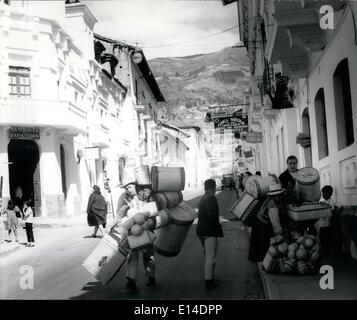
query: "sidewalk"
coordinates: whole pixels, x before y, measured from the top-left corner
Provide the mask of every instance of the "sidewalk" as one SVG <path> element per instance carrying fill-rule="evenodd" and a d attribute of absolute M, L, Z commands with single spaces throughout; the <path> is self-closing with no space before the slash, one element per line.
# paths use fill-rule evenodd
<path fill-rule="evenodd" d="M 11 252 L 12 252 L 20 248 L 20 244 L 16 242 L 12 241 L 13 242 L 8 242 L 0 243 L 0 258 L 4 257 L 5 256 Z"/>
<path fill-rule="evenodd" d="M 342 257 L 332 257 L 330 258 L 325 258 L 322 264 L 332 266 L 334 274 L 334 288 L 324 290 L 320 288 L 320 281 L 325 273 L 315 275 L 303 276 L 295 275 L 273 274 L 265 272 L 262 267 L 262 263 L 258 263 L 258 268 L 263 284 L 265 296 L 266 300 L 353 300 L 357 299 L 357 261 L 348 260 Z"/>

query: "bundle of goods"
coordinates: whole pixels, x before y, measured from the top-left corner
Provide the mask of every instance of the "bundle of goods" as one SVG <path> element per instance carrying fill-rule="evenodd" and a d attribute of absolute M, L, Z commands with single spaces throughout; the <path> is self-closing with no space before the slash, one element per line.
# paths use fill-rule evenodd
<path fill-rule="evenodd" d="M 256 220 L 256 216 L 258 212 L 263 205 L 265 201 L 267 201 L 266 197 L 258 200 L 253 197 L 253 196 L 246 192 L 245 191 L 237 201 L 236 201 L 231 209 L 231 213 L 244 223 L 245 225 L 249 226 L 253 226 Z"/>
<path fill-rule="evenodd" d="M 332 207 L 329 205 L 325 203 L 308 203 L 310 204 L 306 204 L 296 207 L 294 207 L 290 205 L 288 207 L 288 216 L 295 221 L 301 221 L 312 220 L 321 218 L 330 217 L 332 214 Z"/>
<path fill-rule="evenodd" d="M 183 197 L 182 192 L 168 191 L 170 192 L 162 192 L 154 193 L 154 195 L 153 196 L 157 204 L 157 206 L 159 210 L 169 208 L 171 208 L 179 204 L 183 199 Z"/>
<path fill-rule="evenodd" d="M 138 184 L 143 185 L 150 185 L 151 183 L 151 178 L 150 169 L 148 165 L 142 165 L 144 166 L 136 167 L 134 170 L 134 172 L 135 178 Z"/>
<path fill-rule="evenodd" d="M 258 175 L 254 175 L 250 176 L 245 180 L 244 185 L 245 191 L 256 199 L 259 199 L 265 196 L 269 191 L 269 185 L 279 183 L 279 179 L 276 175 L 272 174 L 273 175 L 269 175 L 266 177 L 262 177 Z"/>
<path fill-rule="evenodd" d="M 155 230 L 156 237 L 154 243 L 154 248 L 156 252 L 166 257 L 172 257 L 177 256 L 180 252 L 182 248 L 190 228 L 193 223 L 196 216 L 195 210 L 187 202 L 183 201 L 176 206 L 170 209 L 165 209 L 165 211 L 169 216 L 170 223 L 165 226 L 165 227 Z"/>
<path fill-rule="evenodd" d="M 152 244 L 154 240 L 155 236 L 153 232 L 155 226 L 155 222 L 153 219 L 149 219 L 151 213 L 147 211 L 145 212 L 139 212 L 134 217 L 128 218 L 122 220 L 121 229 L 121 237 L 126 240 L 128 245 L 131 250 L 138 250 L 146 247 Z"/>
<path fill-rule="evenodd" d="M 185 184 L 185 171 L 183 167 L 161 167 L 153 166 L 151 170 L 151 176 L 152 188 L 154 192 L 166 191 L 164 192 L 173 191 L 178 192 L 184 190 Z"/>
<path fill-rule="evenodd" d="M 82 265 L 84 267 L 97 279 L 105 285 L 109 283 L 115 276 L 119 271 L 123 265 L 127 258 L 129 251 L 125 245 L 124 245 L 122 237 L 120 233 L 117 229 L 112 229 L 109 233 L 104 236 L 91 252 L 89 256 L 85 259 Z"/>
<path fill-rule="evenodd" d="M 317 273 L 321 264 L 321 248 L 316 238 L 312 235 L 300 236 L 295 242 L 289 244 L 284 241 L 283 237 L 278 236 L 278 237 L 271 238 L 270 246 L 263 261 L 264 270 L 270 273 L 285 273 L 305 275 Z"/>
<path fill-rule="evenodd" d="M 310 167 L 304 167 L 297 172 L 296 180 L 296 184 L 295 188 L 298 196 L 301 202 L 314 202 L 319 201 L 320 197 L 320 182 L 319 173 L 317 169 Z"/>

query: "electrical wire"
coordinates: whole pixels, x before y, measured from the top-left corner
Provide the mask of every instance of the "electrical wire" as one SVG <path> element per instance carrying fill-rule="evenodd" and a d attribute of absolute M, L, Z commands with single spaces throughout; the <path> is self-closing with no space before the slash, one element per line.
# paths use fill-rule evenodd
<path fill-rule="evenodd" d="M 168 44 L 159 45 L 151 46 L 145 46 L 141 47 L 142 49 L 167 47 L 172 46 L 193 42 L 205 39 L 219 35 L 232 30 L 236 28 L 238 28 L 239 25 L 235 25 L 235 26 L 228 28 L 219 32 L 202 37 L 190 40 L 179 42 Z"/>

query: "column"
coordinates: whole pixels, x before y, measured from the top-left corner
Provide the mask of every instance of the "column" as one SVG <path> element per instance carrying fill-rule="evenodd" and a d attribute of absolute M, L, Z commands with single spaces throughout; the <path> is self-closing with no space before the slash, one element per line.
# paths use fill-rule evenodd
<path fill-rule="evenodd" d="M 63 216 L 66 212 L 64 196 L 62 190 L 62 183 L 60 161 L 60 148 L 58 136 L 55 130 L 50 130 L 45 133 L 41 133 L 40 148 L 41 153 L 40 158 L 40 169 L 41 189 L 42 215 L 46 217 L 55 216 Z"/>

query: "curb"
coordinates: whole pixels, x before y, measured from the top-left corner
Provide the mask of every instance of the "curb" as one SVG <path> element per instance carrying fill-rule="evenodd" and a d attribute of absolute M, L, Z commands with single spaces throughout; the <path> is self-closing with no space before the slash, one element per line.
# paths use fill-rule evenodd
<path fill-rule="evenodd" d="M 257 265 L 258 270 L 263 286 L 264 293 L 266 301 L 267 300 L 282 300 L 278 286 L 276 285 L 274 280 L 273 279 L 269 279 L 270 275 L 263 270 L 262 262 L 258 262 Z"/>

